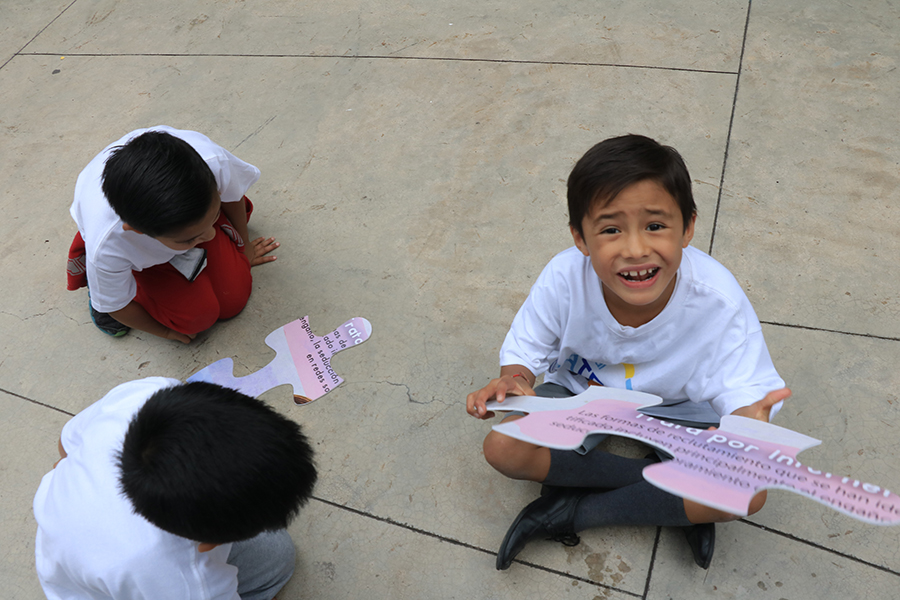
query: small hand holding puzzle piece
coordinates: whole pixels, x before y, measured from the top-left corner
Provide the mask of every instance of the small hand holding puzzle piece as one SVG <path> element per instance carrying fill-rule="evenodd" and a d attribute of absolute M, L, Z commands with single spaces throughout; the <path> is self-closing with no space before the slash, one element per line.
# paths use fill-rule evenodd
<path fill-rule="evenodd" d="M 785 489 L 808 497 L 861 521 L 879 525 L 900 524 L 900 497 L 878 486 L 847 477 L 836 476 L 802 464 L 796 457 L 799 452 L 820 444 L 819 440 L 762 421 L 731 415 L 723 417 L 719 429 L 711 430 L 678 425 L 638 412 L 639 407 L 660 402 L 660 397 L 638 392 L 594 386 L 572 398 L 552 399 L 529 396 L 508 397 L 503 403 L 488 402 L 488 410 L 518 410 L 530 413 L 527 417 L 493 426 L 494 430 L 520 440 L 555 449 L 576 449 L 590 433 L 606 433 L 639 440 L 661 449 L 673 456 L 672 460 L 647 466 L 642 473 L 646 480 L 665 491 L 732 514 L 747 515 L 751 499 L 763 489 Z"/>
<path fill-rule="evenodd" d="M 232 358 L 224 358 L 209 365 L 188 378 L 188 382 L 203 381 L 217 384 L 237 390 L 252 397 L 256 397 L 268 390 L 280 385 L 292 384 L 296 404 L 306 404 L 319 398 L 341 384 L 343 380 L 331 368 L 330 359 L 337 352 L 365 341 L 370 337 L 372 329 L 370 322 L 366 318 L 356 317 L 346 322 L 331 333 L 321 337 L 314 335 L 309 325 L 308 316 L 291 322 L 272 332 L 265 338 L 265 343 L 276 352 L 276 357 L 262 369 L 243 377 L 234 377 Z"/>

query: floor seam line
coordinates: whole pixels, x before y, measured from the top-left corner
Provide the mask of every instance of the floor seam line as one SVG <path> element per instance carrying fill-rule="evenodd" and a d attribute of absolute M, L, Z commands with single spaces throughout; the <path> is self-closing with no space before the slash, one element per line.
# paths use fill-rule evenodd
<path fill-rule="evenodd" d="M 414 60 L 444 62 L 464 62 L 510 64 L 576 66 L 624 68 L 724 75 L 738 75 L 738 72 L 707 69 L 694 69 L 683 67 L 666 67 L 662 66 L 610 63 L 598 63 L 566 61 L 498 59 L 480 58 L 401 56 L 373 55 L 304 54 L 239 54 L 217 53 L 76 53 L 54 52 L 18 52 L 17 56 L 50 56 L 63 55 L 71 57 L 198 57 L 221 58 L 323 58 L 380 60 Z"/>
<path fill-rule="evenodd" d="M 842 552 L 796 536 L 791 534 L 743 519 L 738 519 L 741 523 L 755 527 L 765 532 L 774 534 L 785 538 L 841 557 L 884 572 L 900 577 L 900 572 L 891 569 L 853 556 Z"/>
<path fill-rule="evenodd" d="M 742 70 L 744 54 L 746 46 L 750 20 L 752 4 L 752 0 L 748 0 L 746 16 L 737 73 L 736 74 L 735 86 L 725 143 L 724 153 L 717 196 L 709 245 L 708 250 L 708 254 L 712 257 L 721 204 L 725 176 L 726 174 L 734 120 L 739 92 L 740 81 Z"/>
<path fill-rule="evenodd" d="M 0 388 L 0 392 L 2 392 L 12 396 L 23 400 L 33 404 L 48 408 L 67 415 L 71 417 L 75 417 L 75 414 L 70 412 L 53 406 L 42 402 L 38 401 L 32 399 L 8 390 L 4 388 Z"/>
<path fill-rule="evenodd" d="M 15 57 L 30 54 L 22 52 L 49 27 L 67 11 L 67 10 L 79 0 L 72 0 L 72 2 L 68 5 L 48 23 L 43 27 L 16 52 L 6 61 L 0 66 L 0 70 L 1 70 L 12 61 Z"/>
<path fill-rule="evenodd" d="M 652 550 L 646 578 L 644 592 L 642 596 L 642 600 L 647 600 L 649 594 L 653 570 L 655 563 L 657 552 L 661 537 L 662 526 L 657 526 L 657 529 Z"/>
<path fill-rule="evenodd" d="M 812 331 L 823 332 L 882 340 L 900 342 L 900 337 L 879 336 L 874 334 L 845 331 L 822 328 L 796 324 L 760 320 L 761 324 L 790 328 L 807 330 Z"/>

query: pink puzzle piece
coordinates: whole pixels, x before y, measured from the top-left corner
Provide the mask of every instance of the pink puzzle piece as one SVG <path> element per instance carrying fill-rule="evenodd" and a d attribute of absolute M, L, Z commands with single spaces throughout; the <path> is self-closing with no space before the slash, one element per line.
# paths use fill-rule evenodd
<path fill-rule="evenodd" d="M 494 430 L 531 443 L 557 449 L 577 449 L 589 433 L 604 433 L 637 439 L 663 450 L 673 456 L 672 460 L 646 467 L 642 473 L 650 483 L 673 494 L 737 515 L 747 515 L 750 502 L 755 494 L 766 489 L 784 489 L 803 495 L 859 520 L 878 525 L 900 524 L 900 498 L 887 490 L 875 485 L 821 471 L 802 464 L 796 457 L 799 452 L 820 444 L 819 440 L 767 423 L 737 416 L 724 416 L 717 430 L 693 428 L 670 423 L 637 411 L 639 407 L 657 403 L 662 399 L 648 394 L 593 386 L 585 392 L 572 398 L 552 399 L 525 396 L 508 398 L 502 403 L 488 402 L 488 410 L 519 410 L 531 413 L 522 419 L 493 426 Z"/>
<path fill-rule="evenodd" d="M 291 322 L 269 334 L 265 339 L 266 344 L 276 352 L 276 357 L 265 367 L 245 377 L 234 377 L 232 358 L 224 358 L 209 365 L 188 378 L 187 382 L 204 381 L 235 389 L 254 398 L 278 385 L 292 384 L 296 404 L 306 404 L 319 398 L 344 382 L 330 366 L 330 359 L 335 353 L 366 341 L 372 333 L 370 321 L 360 317 L 351 319 L 329 334 L 322 337 L 314 335 L 309 325 L 308 316 Z"/>

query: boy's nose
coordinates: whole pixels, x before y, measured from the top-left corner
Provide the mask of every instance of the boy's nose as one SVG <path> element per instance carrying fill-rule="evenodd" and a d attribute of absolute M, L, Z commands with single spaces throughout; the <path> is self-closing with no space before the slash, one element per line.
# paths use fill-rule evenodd
<path fill-rule="evenodd" d="M 631 234 L 626 241 L 626 252 L 629 257 L 640 257 L 648 255 L 648 245 L 647 245 L 643 235 L 637 234 Z"/>
<path fill-rule="evenodd" d="M 211 241 L 215 237 L 216 233 L 215 226 L 210 227 L 198 241 L 197 244 L 205 243 Z"/>

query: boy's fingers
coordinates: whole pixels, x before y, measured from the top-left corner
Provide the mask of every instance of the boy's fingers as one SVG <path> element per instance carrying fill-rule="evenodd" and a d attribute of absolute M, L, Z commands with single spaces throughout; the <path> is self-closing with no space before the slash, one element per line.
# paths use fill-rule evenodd
<path fill-rule="evenodd" d="M 467 407 L 467 413 L 474 415 L 476 412 L 475 404 L 475 399 L 476 391 L 467 395 L 466 403 Z"/>
<path fill-rule="evenodd" d="M 495 396 L 495 398 L 498 402 L 502 403 L 505 399 L 509 391 L 511 390 L 506 382 L 502 379 L 498 380 L 497 389 Z"/>
<path fill-rule="evenodd" d="M 772 391 L 764 397 L 761 403 L 763 407 L 770 409 L 779 402 L 788 398 L 792 395 L 790 389 L 786 388 Z"/>
<path fill-rule="evenodd" d="M 251 266 L 256 266 L 270 262 L 275 261 L 277 257 L 273 256 L 266 257 L 258 256 L 251 260 Z"/>
<path fill-rule="evenodd" d="M 481 389 L 477 392 L 470 393 L 467 397 L 467 412 L 473 416 L 480 417 L 485 410 L 484 401 L 479 398 L 482 391 Z"/>

